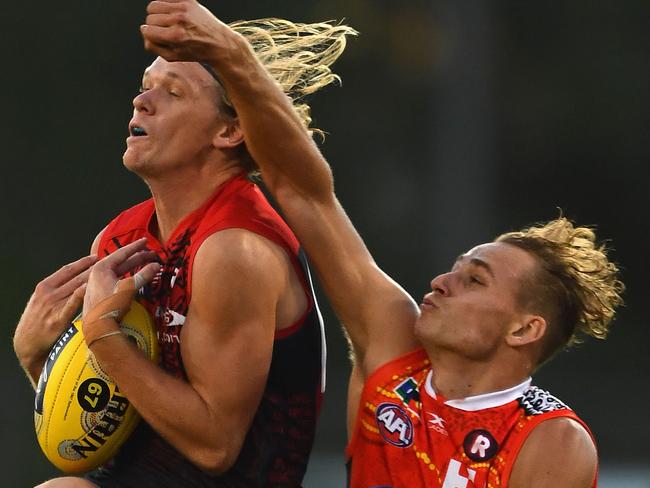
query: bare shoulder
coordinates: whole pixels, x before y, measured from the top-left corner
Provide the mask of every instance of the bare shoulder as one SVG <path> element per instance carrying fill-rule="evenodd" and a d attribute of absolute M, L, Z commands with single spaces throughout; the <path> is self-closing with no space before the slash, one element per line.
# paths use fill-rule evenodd
<path fill-rule="evenodd" d="M 194 302 L 204 294 L 212 301 L 215 293 L 225 296 L 237 289 L 241 292 L 265 290 L 264 296 L 275 297 L 286 285 L 290 271 L 290 260 L 282 248 L 264 237 L 244 229 L 234 228 L 220 231 L 208 237 L 201 245 L 196 254 L 192 269 L 192 301 Z"/>
<path fill-rule="evenodd" d="M 91 245 L 91 254 L 98 254 L 99 250 L 99 245 L 101 241 L 102 236 L 105 231 L 107 227 L 104 227 L 97 235 L 93 241 Z"/>
<path fill-rule="evenodd" d="M 511 488 L 518 488 L 527 487 L 588 488 L 592 487 L 597 468 L 597 452 L 593 440 L 585 428 L 575 420 L 563 417 L 548 420 L 543 422 L 532 431 L 525 442 L 514 465 L 510 483 Z"/>
<path fill-rule="evenodd" d="M 257 336 L 267 346 L 276 327 L 276 314 L 286 283 L 287 269 L 282 260 L 283 251 L 276 245 L 255 233 L 242 229 L 227 229 L 209 236 L 200 246 L 192 263 L 191 294 L 186 325 L 183 329 L 182 343 L 185 350 L 200 348 L 211 341 L 224 344 L 226 340 L 235 340 L 235 333 L 247 338 L 249 344 Z"/>
<path fill-rule="evenodd" d="M 263 269 L 267 267 L 283 266 L 289 263 L 287 255 L 279 245 L 264 237 L 251 231 L 239 228 L 233 228 L 217 232 L 208 237 L 201 245 L 197 252 L 195 260 L 203 264 L 226 265 L 249 269 Z M 194 273 L 200 272 L 202 268 L 195 266 Z"/>

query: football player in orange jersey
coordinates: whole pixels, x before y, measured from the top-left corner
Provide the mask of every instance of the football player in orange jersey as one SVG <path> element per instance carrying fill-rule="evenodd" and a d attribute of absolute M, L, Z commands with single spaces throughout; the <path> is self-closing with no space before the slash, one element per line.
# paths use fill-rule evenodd
<path fill-rule="evenodd" d="M 169 60 L 201 60 L 216 69 L 239 116 L 248 148 L 291 225 L 316 266 L 328 296 L 348 334 L 355 358 L 349 391 L 349 429 L 352 435 L 347 452 L 351 487 L 450 488 L 499 486 L 571 488 L 596 486 L 597 458 L 595 443 L 586 425 L 561 400 L 530 384 L 530 375 L 561 348 L 576 341 L 578 332 L 604 339 L 623 290 L 616 267 L 608 258 L 605 248 L 597 244 L 592 229 L 577 227 L 564 218 L 500 237 L 462 253 L 448 272 L 434 278 L 419 305 L 377 265 L 334 195 L 332 172 L 289 101 L 243 40 L 192 0 L 155 1 L 142 31 L 147 47 Z"/>

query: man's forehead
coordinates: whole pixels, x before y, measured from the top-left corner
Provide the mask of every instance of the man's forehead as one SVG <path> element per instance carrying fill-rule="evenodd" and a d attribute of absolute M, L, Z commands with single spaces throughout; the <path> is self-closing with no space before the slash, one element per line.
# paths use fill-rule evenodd
<path fill-rule="evenodd" d="M 465 252 L 460 254 L 457 259 L 457 261 L 461 261 L 475 259 L 485 259 L 494 256 L 495 252 L 498 254 L 498 250 L 493 249 L 493 243 L 485 243 L 476 246 Z"/>
<path fill-rule="evenodd" d="M 492 269 L 512 272 L 517 273 L 526 271 L 535 265 L 535 258 L 527 252 L 515 246 L 506 243 L 498 242 L 489 242 L 474 247 L 465 253 L 459 256 L 458 261 L 466 261 L 479 260 L 489 265 Z"/>
<path fill-rule="evenodd" d="M 201 84 L 209 84 L 213 83 L 210 75 L 199 63 L 193 62 L 169 62 L 159 57 L 148 67 L 144 70 L 143 79 L 154 77 L 170 78 L 188 82 L 193 82 Z"/>

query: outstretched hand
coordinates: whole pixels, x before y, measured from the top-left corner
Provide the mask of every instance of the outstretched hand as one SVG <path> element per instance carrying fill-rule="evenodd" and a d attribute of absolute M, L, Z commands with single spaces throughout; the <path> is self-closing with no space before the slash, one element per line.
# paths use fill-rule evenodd
<path fill-rule="evenodd" d="M 229 44 L 225 33 L 230 32 L 229 28 L 219 20 L 207 9 L 195 0 L 157 0 L 149 3 L 145 24 L 140 27 L 144 40 L 145 49 L 151 51 L 169 61 L 189 61 L 210 62 L 219 48 Z"/>

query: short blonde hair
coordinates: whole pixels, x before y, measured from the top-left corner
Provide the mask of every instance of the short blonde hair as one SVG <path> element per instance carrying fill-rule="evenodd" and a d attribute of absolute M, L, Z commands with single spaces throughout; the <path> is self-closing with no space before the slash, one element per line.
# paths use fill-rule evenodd
<path fill-rule="evenodd" d="M 624 303 L 621 297 L 625 285 L 620 281 L 618 266 L 608 259 L 608 250 L 604 244 L 597 244 L 594 230 L 587 227 L 576 227 L 567 218 L 561 217 L 555 220 L 519 231 L 503 234 L 495 240 L 516 246 L 534 255 L 540 266 L 526 281 L 520 292 L 520 301 L 523 306 L 530 307 L 545 317 L 549 325 L 545 339 L 545 345 L 540 362 L 545 361 L 565 345 L 570 346 L 579 342 L 581 333 L 600 339 L 606 338 L 616 308 Z"/>
<path fill-rule="evenodd" d="M 357 35 L 357 31 L 347 26 L 333 22 L 327 22 L 304 24 L 277 18 L 266 18 L 254 20 L 233 22 L 228 25 L 244 37 L 251 45 L 258 59 L 290 98 L 305 127 L 322 135 L 322 130 L 310 128 L 312 122 L 309 105 L 304 101 L 304 97 L 334 82 L 340 82 L 340 78 L 332 72 L 330 67 L 342 53 L 346 46 L 346 36 Z"/>

